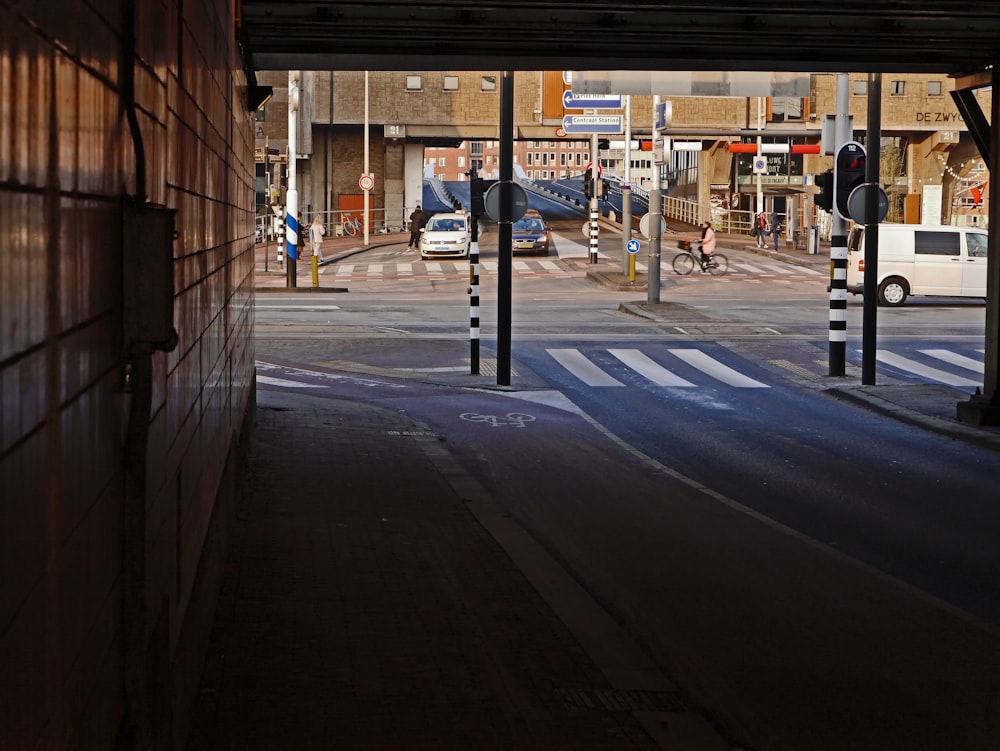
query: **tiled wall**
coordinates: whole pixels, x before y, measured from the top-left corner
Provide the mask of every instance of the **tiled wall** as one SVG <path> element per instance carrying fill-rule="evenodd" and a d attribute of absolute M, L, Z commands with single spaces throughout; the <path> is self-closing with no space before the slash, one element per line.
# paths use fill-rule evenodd
<path fill-rule="evenodd" d="M 152 682 L 166 686 L 152 701 L 150 733 L 179 748 L 210 620 L 213 589 L 223 558 L 227 515 L 232 504 L 234 455 L 252 399 L 253 367 L 253 122 L 246 108 L 245 76 L 236 52 L 230 0 L 143 0 L 0 2 L 0 748 L 112 749 L 125 738 L 130 669 L 142 664 Z M 122 269 L 151 247 L 145 240 L 123 243 L 123 198 L 138 196 L 176 210 L 174 265 L 176 350 L 153 354 L 150 415 L 128 423 L 133 394 L 124 387 L 128 358 L 122 340 Z M 143 149 L 137 150 L 126 115 L 122 58 L 127 59 L 129 15 L 134 12 L 135 109 Z M 123 577 L 141 571 L 146 598 L 128 605 Z M 145 522 L 142 540 L 125 542 L 124 520 L 138 512 Z M 126 462 L 127 436 L 149 441 L 139 462 Z M 125 618 L 140 614 L 138 649 L 126 639 Z M 129 473 L 146 473 L 137 498 L 126 491 Z M 123 559 L 127 543 L 141 552 L 141 562 L 131 566 Z"/>

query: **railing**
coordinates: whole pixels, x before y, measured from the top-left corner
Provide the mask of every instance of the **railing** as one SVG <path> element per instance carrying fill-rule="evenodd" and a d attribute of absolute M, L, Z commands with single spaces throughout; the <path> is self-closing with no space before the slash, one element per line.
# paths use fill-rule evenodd
<path fill-rule="evenodd" d="M 302 213 L 299 243 L 301 247 L 308 247 L 308 238 L 309 228 L 315 216 L 319 215 L 324 227 L 326 237 L 364 235 L 364 213 L 363 209 Z M 283 233 L 283 218 L 272 214 L 271 217 L 259 216 L 256 219 L 257 237 L 261 239 L 266 231 L 268 241 L 275 241 L 279 235 Z M 369 218 L 369 234 L 384 234 L 391 231 L 386 222 L 386 210 L 382 208 L 370 208 L 368 212 Z"/>

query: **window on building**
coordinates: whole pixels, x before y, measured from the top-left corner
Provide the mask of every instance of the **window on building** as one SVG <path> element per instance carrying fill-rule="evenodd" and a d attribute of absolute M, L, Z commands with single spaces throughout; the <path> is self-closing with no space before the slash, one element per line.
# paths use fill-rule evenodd
<path fill-rule="evenodd" d="M 856 80 L 852 82 L 852 91 L 855 96 L 866 96 L 868 91 L 868 84 L 867 80 Z"/>
<path fill-rule="evenodd" d="M 492 91 L 496 91 L 496 76 L 489 75 L 491 76 L 481 76 L 481 90 L 484 92 Z"/>
<path fill-rule="evenodd" d="M 780 96 L 782 97 L 770 97 L 767 104 L 768 108 L 767 117 L 769 122 L 803 121 L 807 117 L 808 100 L 801 98 Z"/>
<path fill-rule="evenodd" d="M 553 165 L 555 165 L 557 160 L 557 155 L 555 151 L 551 152 L 549 156 L 550 160 L 549 163 Z"/>
<path fill-rule="evenodd" d="M 443 82 L 443 87 L 444 91 L 459 91 L 459 77 L 455 76 L 445 75 Z"/>
<path fill-rule="evenodd" d="M 890 82 L 890 96 L 903 96 L 905 92 L 905 82 L 901 80 L 896 80 Z"/>
<path fill-rule="evenodd" d="M 262 122 L 266 120 L 266 105 L 256 110 L 255 115 L 255 120 L 258 122 Z"/>
<path fill-rule="evenodd" d="M 465 167 L 466 163 L 466 157 L 464 156 L 458 156 L 457 160 L 458 166 L 459 168 Z"/>
<path fill-rule="evenodd" d="M 420 75 L 406 75 L 406 91 L 411 92 L 417 92 L 422 91 L 422 81 Z"/>
<path fill-rule="evenodd" d="M 560 166 L 561 166 L 565 167 L 567 162 L 566 157 L 567 156 L 565 152 L 561 152 L 560 154 L 560 158 L 559 162 Z"/>
<path fill-rule="evenodd" d="M 582 155 L 579 151 L 575 155 L 575 166 L 577 167 L 581 167 L 582 165 Z"/>
<path fill-rule="evenodd" d="M 526 155 L 526 163 L 529 167 L 530 166 L 534 164 L 533 160 L 533 156 L 532 152 L 527 152 Z"/>
<path fill-rule="evenodd" d="M 479 141 L 474 141 L 469 144 L 470 146 L 470 153 L 480 155 L 484 153 L 483 143 Z"/>
<path fill-rule="evenodd" d="M 927 86 L 927 92 L 928 96 L 935 97 L 942 96 L 942 83 L 938 80 L 933 81 L 928 81 Z"/>

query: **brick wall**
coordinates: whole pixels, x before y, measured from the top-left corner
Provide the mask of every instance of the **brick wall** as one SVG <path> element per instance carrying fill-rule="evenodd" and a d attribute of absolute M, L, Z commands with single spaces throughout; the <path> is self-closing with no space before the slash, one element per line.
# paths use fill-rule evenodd
<path fill-rule="evenodd" d="M 234 45 L 230 2 L 181 3 L 177 0 L 120 0 L 108 2 L 16 3 L 0 3 L 0 386 L 0 749 L 134 747 L 143 732 L 179 749 L 198 677 L 224 551 L 226 520 L 234 489 L 234 447 L 243 431 L 253 385 L 252 303 L 253 128 L 245 103 L 245 79 Z M 152 354 L 149 382 L 133 369 L 130 391 L 124 387 L 130 359 L 122 339 L 122 269 L 155 246 L 147 235 L 125 244 L 123 221 L 129 202 L 123 195 L 176 209 L 174 324 L 180 340 L 173 352 Z M 123 55 L 134 60 L 135 118 L 142 150 L 124 114 L 128 79 L 119 63 Z M 129 713 L 147 682 L 162 685 L 147 714 Z M 140 522 L 144 534 L 125 537 L 127 520 Z M 136 412 L 140 393 L 147 393 L 152 408 Z M 141 599 L 125 593 L 127 581 L 147 595 Z M 134 13 L 134 55 L 128 39 L 130 13 Z"/>

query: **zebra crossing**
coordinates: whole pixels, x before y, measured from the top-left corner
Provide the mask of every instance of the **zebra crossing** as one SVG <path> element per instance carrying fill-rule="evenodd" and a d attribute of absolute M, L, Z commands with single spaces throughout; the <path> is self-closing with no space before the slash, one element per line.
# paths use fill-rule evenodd
<path fill-rule="evenodd" d="M 939 383 L 961 389 L 971 389 L 984 386 L 984 359 L 975 355 L 970 355 L 952 350 L 932 348 L 916 348 L 912 353 L 902 354 L 884 349 L 876 350 L 876 361 L 880 364 L 886 366 L 886 371 L 894 375 L 898 374 L 924 381 Z M 977 349 L 975 353 L 984 354 L 985 349 Z M 861 353 L 858 349 L 859 358 Z"/>
<path fill-rule="evenodd" d="M 623 387 L 636 376 L 655 385 L 671 388 L 702 388 L 709 382 L 734 388 L 771 388 L 768 384 L 735 369 L 702 350 L 688 347 L 665 347 L 656 351 L 653 356 L 637 349 L 610 348 L 586 354 L 575 348 L 547 348 L 546 353 L 567 372 L 577 380 L 588 386 L 597 388 Z"/>
<path fill-rule="evenodd" d="M 609 347 L 591 348 L 586 351 L 576 348 L 546 348 L 545 352 L 573 382 L 592 388 L 621 388 L 639 383 L 646 383 L 667 388 L 685 389 L 711 387 L 742 389 L 765 389 L 771 386 L 763 381 L 757 365 L 747 360 L 745 368 L 733 367 L 702 347 L 656 347 L 647 350 Z M 911 383 L 938 383 L 970 391 L 983 385 L 984 362 L 982 349 L 967 351 L 928 346 L 906 351 L 879 349 L 876 354 L 880 375 Z M 825 363 L 816 363 L 814 376 L 818 378 L 825 376 Z M 856 365 L 860 365 L 861 351 L 856 349 Z"/>
<path fill-rule="evenodd" d="M 421 261 L 390 263 L 385 262 L 363 264 L 351 263 L 329 264 L 320 267 L 319 275 L 339 281 L 374 281 L 408 279 L 465 279 L 469 273 L 468 260 L 460 259 L 453 261 Z M 772 281 L 779 277 L 783 280 L 818 280 L 827 278 L 825 272 L 813 268 L 774 263 L 748 263 L 731 260 L 728 274 L 721 277 L 711 277 L 717 281 L 758 279 Z M 512 263 L 513 275 L 520 278 L 569 278 L 582 272 L 567 265 L 563 260 L 545 259 L 514 259 Z M 481 261 L 480 266 L 480 276 L 495 277 L 499 275 L 499 263 L 495 261 Z M 671 267 L 672 257 L 661 263 L 661 277 L 676 276 Z M 635 267 L 639 273 L 648 273 L 648 265 L 637 262 Z"/>

